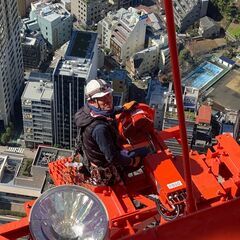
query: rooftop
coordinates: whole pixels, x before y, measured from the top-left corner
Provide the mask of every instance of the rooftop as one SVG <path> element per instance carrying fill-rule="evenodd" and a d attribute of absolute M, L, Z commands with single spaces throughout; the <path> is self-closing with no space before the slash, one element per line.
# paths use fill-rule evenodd
<path fill-rule="evenodd" d="M 21 165 L 23 158 L 14 157 L 10 156 L 1 156 L 2 161 L 3 161 L 2 163 L 4 167 L 0 169 L 2 170 L 1 171 L 0 176 L 1 174 L 0 182 L 1 184 L 14 185 L 14 179 L 17 174 L 18 170 Z"/>
<path fill-rule="evenodd" d="M 46 167 L 46 168 L 48 167 L 48 163 L 54 161 L 58 160 L 62 158 L 69 157 L 72 155 L 72 151 L 70 150 L 65 150 L 52 147 L 47 147 L 39 146 L 37 151 L 36 156 L 33 163 L 35 166 Z"/>
<path fill-rule="evenodd" d="M 66 10 L 62 4 L 58 3 L 52 4 L 54 3 L 49 3 L 44 1 L 40 1 L 38 2 L 32 3 L 32 7 L 31 11 L 33 11 L 38 15 L 46 19 L 51 22 L 59 18 L 63 19 L 71 15 L 70 14 L 67 10 Z"/>
<path fill-rule="evenodd" d="M 28 99 L 37 101 L 46 100 L 52 100 L 53 96 L 53 83 L 49 82 L 44 82 L 40 80 L 39 82 L 28 82 L 26 87 L 22 96 L 22 99 Z"/>
<path fill-rule="evenodd" d="M 193 122 L 195 122 L 198 97 L 198 95 L 199 91 L 197 89 L 190 87 L 185 87 L 184 90 L 183 97 L 184 109 L 185 117 L 186 121 Z M 176 100 L 176 99 L 175 95 L 172 90 L 172 84 L 170 84 L 169 87 L 169 91 L 166 95 L 165 104 L 166 105 L 165 112 L 165 118 L 178 119 Z"/>
<path fill-rule="evenodd" d="M 34 46 L 36 42 L 36 38 L 25 37 L 24 40 L 25 40 L 24 43 L 25 45 Z"/>
<path fill-rule="evenodd" d="M 35 169 L 33 172 L 32 163 L 33 159 L 26 159 L 22 156 L 16 156 L 16 153 L 7 153 L 0 155 L 0 192 L 32 197 L 39 197 L 41 194 L 43 185 L 45 181 L 46 176 L 45 171 L 39 171 L 39 169 Z"/>
<path fill-rule="evenodd" d="M 239 85 L 240 79 L 240 71 L 235 69 L 233 70 L 232 70 L 224 76 L 221 80 L 216 83 L 211 87 L 212 91 L 207 95 L 207 97 L 213 100 L 214 105 L 216 103 L 224 108 L 229 108 L 235 110 L 239 110 L 240 108 L 239 100 L 240 98 L 240 83 Z"/>
<path fill-rule="evenodd" d="M 216 22 L 212 19 L 206 16 L 200 19 L 200 24 L 203 29 L 208 29 L 216 25 Z"/>
<path fill-rule="evenodd" d="M 97 37 L 97 33 L 91 32 L 78 31 L 74 31 L 73 33 L 66 52 L 65 57 L 69 57 L 82 58 L 90 59 L 92 57 L 94 48 L 96 41 Z"/>
<path fill-rule="evenodd" d="M 224 56 L 221 56 L 219 59 L 231 65 L 234 65 L 235 63 L 236 62 Z"/>
<path fill-rule="evenodd" d="M 203 123 L 210 124 L 211 120 L 211 115 L 212 111 L 211 106 L 206 105 L 202 105 L 202 107 L 201 105 L 198 111 L 198 114 L 196 118 L 196 124 Z"/>
<path fill-rule="evenodd" d="M 185 119 L 187 121 L 191 122 L 195 122 L 196 117 L 195 112 L 188 111 L 184 111 Z M 176 111 L 175 111 L 176 109 L 173 110 L 172 108 L 171 111 L 167 111 L 165 114 L 165 117 L 168 118 L 174 119 L 178 120 L 178 115 Z"/>
<path fill-rule="evenodd" d="M 52 77 L 53 76 L 49 73 L 47 73 L 37 72 L 31 71 L 29 76 L 28 79 L 30 81 L 37 81 L 42 80 L 47 81 L 51 81 Z"/>
<path fill-rule="evenodd" d="M 93 55 L 98 53 L 93 52 L 96 45 L 95 46 L 97 39 L 97 33 L 90 32 L 74 31 L 72 35 L 72 37 L 70 41 L 64 58 L 62 58 L 59 60 L 55 69 L 55 74 L 65 75 L 66 76 L 70 76 L 75 75 L 76 77 L 85 78 L 87 77 L 90 66 L 91 66 Z"/>

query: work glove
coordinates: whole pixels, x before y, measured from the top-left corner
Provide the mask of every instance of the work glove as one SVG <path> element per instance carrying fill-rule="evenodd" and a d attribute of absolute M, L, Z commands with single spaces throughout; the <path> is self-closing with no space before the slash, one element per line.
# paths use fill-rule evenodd
<path fill-rule="evenodd" d="M 131 101 L 129 102 L 124 104 L 123 106 L 123 110 L 126 111 L 131 111 L 137 104 L 137 102 L 135 101 Z"/>
<path fill-rule="evenodd" d="M 135 157 L 139 157 L 144 158 L 151 152 L 149 148 L 147 147 L 140 147 L 142 148 L 138 148 L 133 150 L 135 154 Z"/>
<path fill-rule="evenodd" d="M 139 156 L 137 156 L 133 158 L 131 163 L 130 166 L 134 168 L 138 167 L 140 164 L 142 160 L 143 159 Z"/>

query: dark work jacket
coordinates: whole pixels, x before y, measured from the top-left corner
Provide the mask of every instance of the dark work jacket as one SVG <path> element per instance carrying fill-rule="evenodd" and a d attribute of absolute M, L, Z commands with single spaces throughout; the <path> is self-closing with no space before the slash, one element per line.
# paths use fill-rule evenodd
<path fill-rule="evenodd" d="M 83 154 L 83 163 L 89 170 L 90 162 L 98 166 L 105 167 L 110 164 L 119 165 L 121 160 L 121 165 L 128 165 L 131 160 L 129 157 L 125 157 L 123 160 L 120 153 L 121 150 L 117 143 L 118 141 L 118 135 L 117 130 L 114 119 L 98 114 L 94 114 L 87 104 L 79 110 L 75 115 L 75 122 L 81 137 Z"/>

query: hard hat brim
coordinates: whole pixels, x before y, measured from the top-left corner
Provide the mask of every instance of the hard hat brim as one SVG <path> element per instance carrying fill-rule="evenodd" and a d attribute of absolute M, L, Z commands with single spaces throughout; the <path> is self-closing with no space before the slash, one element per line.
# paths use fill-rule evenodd
<path fill-rule="evenodd" d="M 112 88 L 108 88 L 106 91 L 94 94 L 95 95 L 91 96 L 91 99 L 104 97 L 106 95 L 113 92 L 113 89 Z M 89 97 L 88 100 L 90 99 Z"/>

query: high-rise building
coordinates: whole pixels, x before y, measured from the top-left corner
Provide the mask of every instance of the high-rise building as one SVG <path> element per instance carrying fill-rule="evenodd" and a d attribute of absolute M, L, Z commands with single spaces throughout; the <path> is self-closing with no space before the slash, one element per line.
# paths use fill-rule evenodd
<path fill-rule="evenodd" d="M 41 75 L 39 75 L 39 81 L 28 81 L 22 96 L 22 109 L 24 132 L 24 137 L 26 146 L 32 148 L 36 148 L 40 144 L 46 144 L 51 146 L 53 141 L 52 127 L 53 119 L 53 83 L 48 81 L 44 81 L 41 79 Z M 45 77 L 42 78 L 45 79 Z"/>
<path fill-rule="evenodd" d="M 107 12 L 118 9 L 118 0 L 88 0 L 90 1 L 82 0 L 72 0 L 71 3 L 71 12 L 77 20 L 81 25 L 86 26 L 93 25 L 102 19 L 106 16 Z"/>
<path fill-rule="evenodd" d="M 64 58 L 59 61 L 53 73 L 54 83 L 54 113 L 55 117 L 54 124 L 54 143 L 62 146 L 63 147 L 73 147 L 75 144 L 75 139 L 77 131 L 74 120 L 74 115 L 84 103 L 84 85 L 90 80 L 96 78 L 97 74 L 97 58 L 98 54 L 97 43 L 97 34 L 92 32 L 86 32 L 74 31 Z"/>
<path fill-rule="evenodd" d="M 108 13 L 106 17 L 98 23 L 98 31 L 99 35 L 100 43 L 103 48 L 111 50 L 111 52 L 114 56 L 117 61 L 125 66 L 126 61 L 135 53 L 139 51 L 144 49 L 145 38 L 146 34 L 146 22 L 147 18 L 148 18 L 146 14 L 141 15 L 137 9 L 131 7 L 127 10 L 122 8 L 116 12 L 112 12 Z"/>
<path fill-rule="evenodd" d="M 130 6 L 134 6 L 141 3 L 143 1 L 141 0 L 87 0 L 89 1 L 83 0 L 71 0 L 71 12 L 80 24 L 86 27 L 90 25 L 93 25 L 97 23 L 106 16 L 109 11 L 113 11 L 122 8 L 129 8 Z"/>
<path fill-rule="evenodd" d="M 175 23 L 178 27 L 181 32 L 185 31 L 187 28 L 202 17 L 206 16 L 208 7 L 208 4 L 209 0 L 175 0 L 173 1 L 174 15 Z M 160 10 L 164 9 L 164 1 L 162 0 L 157 0 L 157 3 L 160 9 Z"/>
<path fill-rule="evenodd" d="M 20 22 L 18 15 L 17 0 L 8 1 L 0 0 L 0 103 L 0 128 L 8 124 L 10 120 L 10 117 L 14 115 L 14 106 L 15 100 L 20 99 L 20 91 L 24 81 L 23 72 L 22 47 L 21 49 L 19 20 Z"/>

